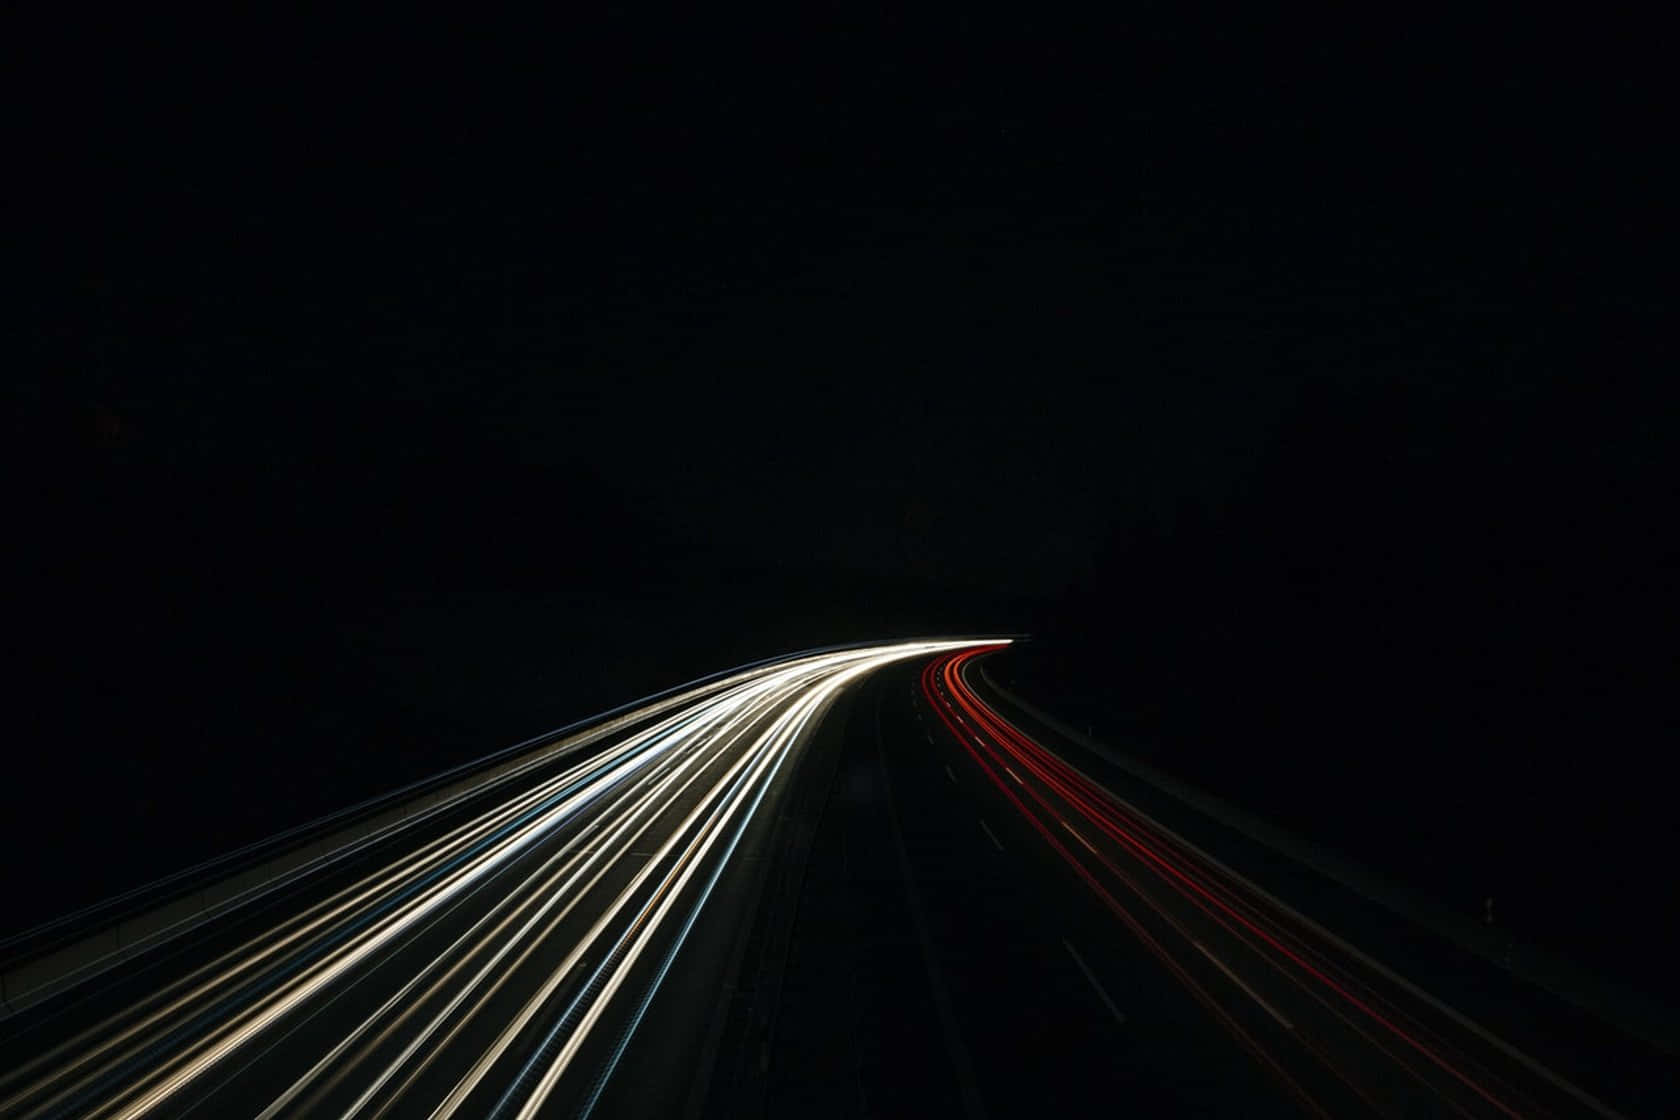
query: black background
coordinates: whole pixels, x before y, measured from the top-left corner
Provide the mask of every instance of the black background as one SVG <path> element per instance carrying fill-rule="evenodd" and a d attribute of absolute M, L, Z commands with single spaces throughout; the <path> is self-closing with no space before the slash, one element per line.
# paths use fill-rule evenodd
<path fill-rule="evenodd" d="M 641 20 L 320 28 L 135 22 L 34 38 L 17 151 L 13 543 L 10 929 L 567 721 L 729 664 L 830 641 L 942 630 L 1031 630 L 1009 671 L 1060 711 L 1144 743 L 1174 768 L 1479 912 L 1486 893 L 1530 933 L 1636 974 L 1672 931 L 1668 784 L 1674 625 L 1672 267 L 1658 62 L 1639 28 L 1471 19 L 1314 24 L 914 20 L 804 7 L 774 23 Z"/>

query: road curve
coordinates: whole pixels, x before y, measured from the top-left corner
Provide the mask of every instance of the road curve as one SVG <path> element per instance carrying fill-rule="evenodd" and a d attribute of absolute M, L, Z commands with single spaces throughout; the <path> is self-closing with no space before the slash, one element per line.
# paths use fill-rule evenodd
<path fill-rule="evenodd" d="M 659 711 L 585 756 L 537 766 L 450 810 L 406 820 L 348 865 L 335 865 L 252 913 L 235 913 L 136 963 L 101 991 L 60 997 L 17 1042 L 0 1081 L 0 1115 L 19 1118 L 183 1116 L 514 1117 L 595 1112 L 614 1089 L 613 1075 L 673 966 L 694 970 L 715 962 L 681 957 L 698 920 L 733 921 L 714 901 L 743 897 L 719 886 L 744 873 L 734 858 L 745 834 L 774 814 L 805 741 L 840 693 L 883 665 L 974 646 L 950 641 L 897 643 L 801 656 L 741 673 L 689 703 Z M 709 1009 L 684 1003 L 701 1035 Z"/>
<path fill-rule="evenodd" d="M 1298 913 L 1100 784 L 1013 724 L 980 696 L 965 674 L 987 650 L 970 648 L 932 658 L 921 675 L 920 694 L 1022 833 L 1029 833 L 1112 914 L 1117 928 L 1139 941 L 1225 1031 L 1309 1114 L 1329 1117 L 1434 1115 L 1471 1117 L 1618 1116 L 1608 1104 L 1568 1081 L 1329 930 Z"/>

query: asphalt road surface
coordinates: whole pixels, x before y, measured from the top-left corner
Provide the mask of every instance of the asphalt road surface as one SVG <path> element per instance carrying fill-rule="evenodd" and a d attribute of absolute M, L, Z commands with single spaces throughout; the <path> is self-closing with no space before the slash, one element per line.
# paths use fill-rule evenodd
<path fill-rule="evenodd" d="M 1286 1099 L 1296 1111 L 1318 1116 L 1620 1116 L 1608 1097 L 1627 1086 L 1578 1084 L 1453 1005 L 1453 992 L 1431 992 L 1405 973 L 1410 957 L 1380 961 L 1318 920 L 1307 917 L 1099 782 L 1000 713 L 970 676 L 982 649 L 939 655 L 922 672 L 916 696 L 929 741 L 952 787 L 970 795 L 974 854 L 1021 862 L 1027 876 L 1085 899 L 1107 914 L 1107 933 L 1088 921 L 1064 941 L 1065 952 L 1089 984 L 1090 1004 L 1109 1011 L 1117 1053 L 1170 1020 L 1186 1023 L 1181 1007 L 1193 1003 L 1224 1043 L 1193 1046 L 1211 1070 L 1224 1052 L 1241 1052 L 1269 1086 L 1241 1110 L 1225 1088 L 1200 1101 L 1197 1087 L 1159 1076 L 1159 1088 L 1179 1096 L 1180 1112 L 1254 1113 L 1264 1097 Z M 1132 992 L 1145 974 L 1138 961 L 1144 953 L 1179 992 L 1178 1008 L 1157 989 L 1142 1001 Z"/>
<path fill-rule="evenodd" d="M 815 653 L 739 671 L 547 747 L 485 787 L 402 821 L 300 881 L 6 1022 L 0 1034 L 0 1117 L 416 1116 L 1005 1117 L 1102 1109 L 1143 1116 L 1662 1116 L 1645 1093 L 1666 1075 L 1537 1001 L 1526 1032 L 1493 999 L 1496 980 L 1417 946 L 1398 952 L 1384 930 L 1332 906 L 1294 908 L 1297 868 L 1218 853 L 1179 806 L 1153 802 L 996 695 L 973 670 L 1001 642 L 915 642 Z"/>

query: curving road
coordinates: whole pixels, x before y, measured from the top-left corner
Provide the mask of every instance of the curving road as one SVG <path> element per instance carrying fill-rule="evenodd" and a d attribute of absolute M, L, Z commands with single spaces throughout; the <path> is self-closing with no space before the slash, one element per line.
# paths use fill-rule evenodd
<path fill-rule="evenodd" d="M 274 883 L 273 889 L 6 1021 L 0 1048 L 0 1117 L 380 1117 L 1013 1115 L 1072 1112 L 1099 1101 L 1140 1115 L 1651 1116 L 1672 1071 L 1534 1001 L 1526 1035 L 1512 1016 L 1485 1018 L 1491 981 L 1396 930 L 1396 940 L 1297 877 L 1072 747 L 974 670 L 1005 641 L 918 641 L 802 654 L 650 700 L 496 767 Z"/>
<path fill-rule="evenodd" d="M 183 1116 L 502 1117 L 673 1112 L 705 1064 L 706 1030 L 721 997 L 736 932 L 754 901 L 761 850 L 800 753 L 839 694 L 882 666 L 974 644 L 918 641 L 804 656 L 741 673 L 617 722 L 632 729 L 581 750 L 550 748 L 481 789 L 397 824 L 263 905 L 246 908 L 43 1008 L 13 1042 L 0 1085 L 0 1115 L 17 1118 Z"/>
<path fill-rule="evenodd" d="M 1033 847 L 1053 875 L 1060 869 L 1073 892 L 1084 892 L 1111 915 L 1114 938 L 1141 945 L 1237 1046 L 1310 1116 L 1617 1116 L 1615 1109 L 1239 874 L 1054 753 L 988 703 L 970 673 L 984 649 L 939 655 L 923 671 L 919 690 L 927 708 L 962 752 L 993 823 L 980 822 L 1000 852 L 1005 843 Z M 1126 1016 L 1109 998 L 1106 981 L 1081 958 L 1077 964 L 1118 1021 Z"/>

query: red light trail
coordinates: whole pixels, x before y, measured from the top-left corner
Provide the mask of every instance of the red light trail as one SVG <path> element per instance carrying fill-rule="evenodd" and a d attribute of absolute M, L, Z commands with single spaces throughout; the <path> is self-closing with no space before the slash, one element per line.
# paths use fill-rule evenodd
<path fill-rule="evenodd" d="M 1462 1115 L 1534 1116 L 1551 1114 L 1511 1084 L 1526 1072 L 1542 1074 L 1541 1096 L 1555 1088 L 1609 1116 L 1609 1110 L 1490 1036 L 1410 987 L 1298 914 L 1131 806 L 1017 728 L 978 695 L 963 676 L 966 668 L 999 645 L 940 655 L 923 670 L 920 689 L 928 705 L 998 793 L 1215 1019 L 1312 1114 L 1331 1115 L 1302 1076 L 1316 1065 L 1379 1114 L 1420 1093 L 1436 1107 Z M 1246 1021 L 1232 1009 L 1246 1004 L 1264 1010 L 1276 1028 Z M 1501 1076 L 1488 1066 L 1518 1059 L 1511 1076 Z M 1230 991 L 1201 965 L 1197 957 L 1212 965 L 1235 989 Z M 1354 1040 L 1355 1060 L 1345 1059 Z"/>

